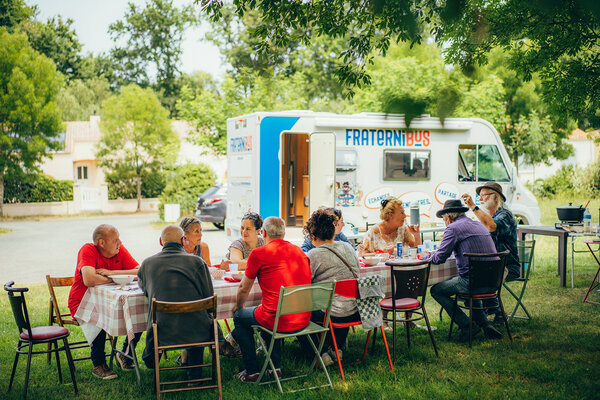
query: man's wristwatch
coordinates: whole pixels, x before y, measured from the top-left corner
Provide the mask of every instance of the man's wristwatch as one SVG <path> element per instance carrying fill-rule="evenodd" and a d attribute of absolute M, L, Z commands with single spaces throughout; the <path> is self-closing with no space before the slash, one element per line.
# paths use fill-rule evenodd
<path fill-rule="evenodd" d="M 478 206 L 476 206 L 471 210 L 474 212 L 480 209 Z"/>

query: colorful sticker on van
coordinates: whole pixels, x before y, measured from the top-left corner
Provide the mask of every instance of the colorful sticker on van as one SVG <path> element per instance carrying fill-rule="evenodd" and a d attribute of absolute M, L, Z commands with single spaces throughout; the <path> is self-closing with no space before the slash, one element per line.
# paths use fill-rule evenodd
<path fill-rule="evenodd" d="M 390 196 L 393 196 L 393 188 L 389 187 L 381 187 L 372 191 L 365 196 L 364 204 L 366 208 L 371 209 L 380 209 L 381 201 Z"/>
<path fill-rule="evenodd" d="M 336 182 L 336 207 L 352 207 L 359 206 L 363 193 L 360 189 L 360 185 L 354 184 L 354 182 L 346 181 L 341 182 Z"/>
<path fill-rule="evenodd" d="M 454 185 L 450 183 L 446 182 L 441 182 L 443 183 L 438 184 L 434 191 L 435 198 L 438 203 L 443 205 L 447 200 L 454 200 L 459 198 L 458 188 Z"/>
<path fill-rule="evenodd" d="M 252 142 L 253 136 L 242 136 L 240 137 L 233 137 L 229 139 L 229 150 L 231 153 L 235 153 L 252 152 Z"/>
<path fill-rule="evenodd" d="M 402 202 L 406 213 L 409 213 L 410 204 L 415 201 L 419 203 L 420 214 L 429 217 L 430 215 L 430 210 L 432 206 L 432 199 L 427 193 L 418 191 L 411 191 L 400 195 L 398 197 Z"/>
<path fill-rule="evenodd" d="M 374 146 L 397 147 L 428 147 L 430 143 L 430 131 L 426 130 L 412 130 L 408 131 L 404 129 L 363 129 L 349 128 L 345 130 L 345 142 L 346 146 Z"/>

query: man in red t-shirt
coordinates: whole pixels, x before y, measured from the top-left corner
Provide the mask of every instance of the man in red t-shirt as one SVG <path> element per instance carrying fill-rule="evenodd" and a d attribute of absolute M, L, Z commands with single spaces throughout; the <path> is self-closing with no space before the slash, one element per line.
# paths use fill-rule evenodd
<path fill-rule="evenodd" d="M 71 315 L 74 316 L 88 287 L 92 287 L 101 284 L 111 283 L 113 281 L 107 276 L 121 274 L 137 274 L 139 265 L 122 244 L 119 238 L 119 233 L 114 226 L 104 224 L 97 227 L 93 233 L 93 243 L 88 243 L 83 246 L 78 253 L 74 281 L 69 294 L 68 305 Z M 106 332 L 102 330 L 91 344 L 91 357 L 94 368 L 92 372 L 94 376 L 103 379 L 111 379 L 116 378 L 117 374 L 110 370 L 106 363 L 104 350 L 106 338 Z M 117 361 L 123 370 L 132 369 L 132 363 L 127 358 L 117 353 Z M 134 347 L 141 333 L 137 335 L 132 343 Z M 127 338 L 123 347 L 123 352 L 127 351 Z"/>
<path fill-rule="evenodd" d="M 259 374 L 259 366 L 255 351 L 252 325 L 260 325 L 269 329 L 273 329 L 281 287 L 300 285 L 311 283 L 311 272 L 308 258 L 300 248 L 283 239 L 285 234 L 285 222 L 279 217 L 270 217 L 265 219 L 262 232 L 265 245 L 252 251 L 248 259 L 244 276 L 238 290 L 236 305 L 233 309 L 235 329 L 232 331 L 232 335 L 239 345 L 242 353 L 245 370 L 235 376 L 244 382 L 255 382 Z M 291 332 L 306 328 L 310 319 L 310 313 L 299 313 L 279 317 L 278 332 Z M 256 277 L 262 291 L 262 303 L 256 307 L 243 308 L 245 302 L 254 282 Z M 277 374 L 281 375 L 281 344 L 279 340 L 275 343 L 271 356 Z M 270 338 L 264 338 L 269 344 Z"/>

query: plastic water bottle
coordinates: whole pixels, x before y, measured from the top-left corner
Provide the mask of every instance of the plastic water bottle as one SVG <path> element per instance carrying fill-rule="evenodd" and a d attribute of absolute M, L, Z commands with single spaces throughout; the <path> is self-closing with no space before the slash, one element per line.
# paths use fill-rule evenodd
<path fill-rule="evenodd" d="M 583 231 L 586 233 L 590 233 L 592 232 L 591 223 L 591 213 L 588 207 L 586 209 L 583 216 Z"/>
<path fill-rule="evenodd" d="M 396 256 L 400 258 L 402 258 L 403 254 L 403 247 L 402 242 L 397 242 L 397 247 Z"/>

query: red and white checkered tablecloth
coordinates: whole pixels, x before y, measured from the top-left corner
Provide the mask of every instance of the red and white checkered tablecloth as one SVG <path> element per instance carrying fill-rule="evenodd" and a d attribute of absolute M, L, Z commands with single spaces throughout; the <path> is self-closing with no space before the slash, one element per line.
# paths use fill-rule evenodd
<path fill-rule="evenodd" d="M 101 328 L 113 336 L 128 336 L 131 341 L 136 333 L 145 331 L 147 326 L 148 306 L 148 300 L 135 282 L 128 286 L 131 290 L 120 290 L 118 286 L 113 284 L 103 285 L 88 288 L 75 315 L 81 321 L 88 325 L 90 329 L 86 330 L 84 324 L 82 327 L 87 339 L 91 343 Z M 235 304 L 239 283 L 220 280 L 213 280 L 214 291 L 218 299 L 218 307 L 217 319 L 223 319 L 232 318 L 232 309 Z M 446 264 L 436 265 L 431 265 L 429 281 L 430 286 L 458 275 L 455 259 L 447 259 Z M 387 296 L 391 296 L 391 288 L 390 267 L 382 263 L 375 266 L 361 268 L 360 275 L 365 276 L 380 274 L 386 278 L 385 290 Z M 260 305 L 262 293 L 259 285 L 256 280 L 245 303 L 246 307 Z"/>
<path fill-rule="evenodd" d="M 456 263 L 454 258 L 449 258 L 445 263 L 440 265 L 432 264 L 430 269 L 430 273 L 428 281 L 429 286 L 442 282 L 458 275 Z M 367 276 L 377 274 L 379 274 L 385 277 L 385 290 L 386 296 L 391 296 L 391 282 L 390 267 L 382 263 L 373 266 L 361 267 L 360 272 L 360 276 Z"/>

